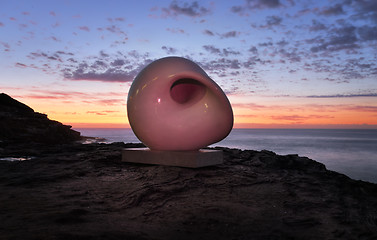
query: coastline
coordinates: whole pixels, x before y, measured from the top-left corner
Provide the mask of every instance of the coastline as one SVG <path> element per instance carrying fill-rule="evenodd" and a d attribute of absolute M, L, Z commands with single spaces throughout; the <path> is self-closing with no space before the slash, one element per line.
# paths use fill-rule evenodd
<path fill-rule="evenodd" d="M 221 239 L 349 239 L 377 239 L 377 184 L 353 180 L 342 174 L 326 170 L 324 165 L 308 158 L 292 154 L 284 156 L 266 150 L 260 151 L 221 148 L 224 152 L 224 164 L 216 166 L 197 169 L 133 164 L 120 162 L 122 149 L 126 147 L 141 147 L 141 144 L 125 144 L 121 143 L 103 144 L 71 144 L 43 146 L 36 144 L 26 144 L 4 148 L 1 155 L 18 157 L 33 156 L 31 160 L 14 162 L 0 161 L 0 206 L 1 236 L 6 239 L 178 239 L 214 238 Z"/>

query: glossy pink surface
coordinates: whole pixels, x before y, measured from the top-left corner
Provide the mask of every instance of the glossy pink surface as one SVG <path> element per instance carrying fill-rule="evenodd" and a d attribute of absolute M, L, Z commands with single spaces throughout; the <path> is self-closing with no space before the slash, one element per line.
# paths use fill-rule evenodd
<path fill-rule="evenodd" d="M 168 57 L 154 61 L 146 67 L 138 74 L 133 82 L 128 94 L 127 107 L 127 111 L 129 122 L 136 136 L 147 146 L 153 150 L 171 150 L 175 151 L 190 150 L 197 150 L 219 141 L 226 137 L 233 127 L 233 114 L 231 106 L 227 97 L 218 85 L 211 79 L 207 75 L 198 65 L 188 59 L 177 57 Z"/>

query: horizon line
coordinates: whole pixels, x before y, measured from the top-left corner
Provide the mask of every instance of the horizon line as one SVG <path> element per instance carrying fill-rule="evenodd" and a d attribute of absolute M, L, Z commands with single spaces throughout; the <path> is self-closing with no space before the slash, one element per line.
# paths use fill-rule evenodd
<path fill-rule="evenodd" d="M 233 129 L 377 129 L 377 124 L 264 124 L 242 123 L 237 123 L 233 125 Z M 72 129 L 96 128 L 111 129 L 111 128 L 126 129 L 131 129 L 130 124 L 123 124 L 101 123 L 63 123 L 72 127 Z"/>

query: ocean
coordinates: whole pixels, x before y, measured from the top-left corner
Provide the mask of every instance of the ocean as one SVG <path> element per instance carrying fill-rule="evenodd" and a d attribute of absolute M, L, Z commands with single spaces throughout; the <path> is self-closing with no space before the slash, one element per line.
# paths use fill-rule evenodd
<path fill-rule="evenodd" d="M 217 143 L 210 146 L 211 147 L 217 146 L 242 149 L 259 150 L 269 150 L 281 155 L 292 154 L 297 154 L 300 156 L 305 156 L 322 163 L 325 164 L 327 169 L 342 173 L 354 179 L 367 181 L 377 183 L 377 129 L 233 129 L 227 138 Z M 112 142 L 140 142 L 130 129 L 81 128 L 75 130 L 79 131 L 84 136 L 97 137 L 97 141 L 109 143 Z"/>

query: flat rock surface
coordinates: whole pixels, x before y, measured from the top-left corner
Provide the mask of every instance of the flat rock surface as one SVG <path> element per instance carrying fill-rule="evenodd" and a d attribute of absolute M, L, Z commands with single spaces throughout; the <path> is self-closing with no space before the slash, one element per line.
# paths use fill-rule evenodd
<path fill-rule="evenodd" d="M 343 175 L 327 170 L 324 165 L 304 157 L 294 155 L 280 156 L 268 151 L 245 151 L 224 148 L 224 164 L 196 169 L 136 164 L 121 162 L 121 149 L 135 145 L 115 143 L 113 144 L 68 144 L 56 146 L 26 145 L 10 146 L 0 149 L 0 157 L 34 157 L 27 161 L 0 161 L 0 239 L 377 239 L 377 185 L 350 179 Z"/>

